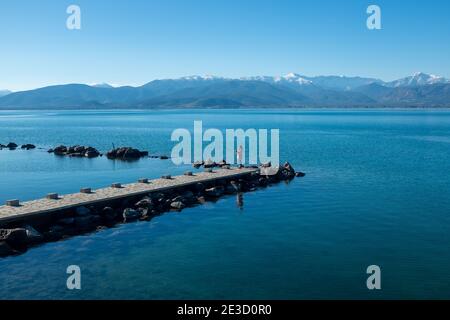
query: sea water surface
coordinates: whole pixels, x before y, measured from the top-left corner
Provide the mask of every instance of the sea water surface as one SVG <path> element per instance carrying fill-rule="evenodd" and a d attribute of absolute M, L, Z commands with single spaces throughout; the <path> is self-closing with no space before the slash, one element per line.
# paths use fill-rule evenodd
<path fill-rule="evenodd" d="M 47 153 L 46 149 L 61 144 L 91 145 L 104 152 L 114 146 L 128 145 L 159 154 L 169 154 L 175 143 L 170 140 L 172 131 L 177 128 L 193 129 L 193 120 L 202 120 L 205 128 L 280 129 L 280 151 L 282 160 L 289 160 L 296 169 L 306 172 L 306 177 L 244 195 L 244 206 L 239 209 L 233 196 L 225 197 L 216 202 L 157 217 L 149 222 L 123 224 L 114 228 L 32 248 L 22 255 L 0 259 L 0 299 L 311 299 L 450 298 L 450 110 L 212 110 L 120 111 L 0 111 L 0 143 L 34 143 L 40 148 L 33 150 L 0 150 L 0 202 L 13 198 L 24 200 L 39 198 L 50 192 L 67 193 L 76 192 L 82 187 L 104 187 L 113 182 L 132 182 L 141 177 L 153 178 L 185 171 L 187 166 L 176 167 L 170 160 L 146 159 L 130 163 L 112 161 L 105 158 L 89 159 L 62 158 Z M 366 286 L 368 265 L 380 265 L 382 290 L 370 292 Z M 81 290 L 68 291 L 66 267 L 77 264 L 82 269 Z"/>

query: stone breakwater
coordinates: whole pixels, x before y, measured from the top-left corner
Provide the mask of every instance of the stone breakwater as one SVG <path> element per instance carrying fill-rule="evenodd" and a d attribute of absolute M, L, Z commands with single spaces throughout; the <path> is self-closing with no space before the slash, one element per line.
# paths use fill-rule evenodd
<path fill-rule="evenodd" d="M 200 205 L 208 201 L 214 201 L 223 196 L 250 192 L 273 185 L 282 181 L 289 181 L 295 177 L 305 175 L 296 172 L 288 162 L 277 169 L 277 174 L 269 176 L 262 174 L 264 168 L 254 169 L 219 169 L 216 173 L 209 170 L 205 173 L 195 174 L 187 171 L 184 176 L 177 177 L 165 176 L 157 180 L 140 179 L 138 184 L 130 185 L 128 191 L 126 186 L 122 186 L 118 183 L 112 185 L 109 191 L 99 190 L 97 195 L 88 188 L 83 188 L 80 194 L 85 194 L 93 199 L 103 191 L 107 195 L 98 201 L 91 201 L 87 205 L 62 206 L 52 210 L 36 210 L 38 200 L 30 203 L 31 212 L 8 216 L 8 206 L 0 207 L 0 256 L 3 257 L 23 253 L 29 248 L 46 242 L 55 241 L 78 235 L 112 227 L 118 224 L 134 221 L 148 221 L 157 216 L 170 211 L 179 212 L 185 208 Z M 58 203 L 59 196 L 51 193 L 42 203 Z M 17 200 L 10 203 L 12 209 L 21 210 L 20 205 Z M 142 193 L 145 188 L 154 184 L 154 191 Z"/>

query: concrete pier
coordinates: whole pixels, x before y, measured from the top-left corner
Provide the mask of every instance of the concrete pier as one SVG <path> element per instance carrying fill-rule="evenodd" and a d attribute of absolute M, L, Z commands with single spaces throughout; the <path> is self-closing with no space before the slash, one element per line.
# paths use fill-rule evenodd
<path fill-rule="evenodd" d="M 113 183 L 111 187 L 94 190 L 85 187 L 78 193 L 63 195 L 59 195 L 55 193 L 48 195 L 42 199 L 24 202 L 19 202 L 19 200 L 13 200 L 7 201 L 6 205 L 0 207 L 0 225 L 22 221 L 33 217 L 52 213 L 58 211 L 110 201 L 135 196 L 144 195 L 151 192 L 166 191 L 199 183 L 209 182 L 222 179 L 229 179 L 238 178 L 258 171 L 258 169 L 248 168 L 232 168 L 230 169 L 215 169 L 210 172 L 202 172 L 170 177 L 169 179 L 166 177 L 160 179 L 150 180 L 142 178 L 136 183 L 127 184 Z"/>

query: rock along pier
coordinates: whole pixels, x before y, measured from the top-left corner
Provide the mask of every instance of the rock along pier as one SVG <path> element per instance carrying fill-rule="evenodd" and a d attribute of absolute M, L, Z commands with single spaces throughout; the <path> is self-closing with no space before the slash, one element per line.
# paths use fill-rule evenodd
<path fill-rule="evenodd" d="M 231 168 L 227 166 L 215 169 L 205 168 L 204 172 L 187 172 L 183 175 L 177 176 L 164 176 L 159 179 L 150 180 L 143 178 L 135 183 L 128 184 L 112 183 L 110 187 L 94 190 L 88 187 L 82 188 L 79 193 L 61 195 L 53 192 L 42 199 L 24 202 L 14 199 L 6 201 L 6 205 L 0 206 L 0 257 L 23 253 L 30 247 L 43 242 L 55 241 L 76 235 L 114 226 L 119 223 L 140 220 L 148 220 L 167 211 L 180 211 L 186 207 L 200 205 L 207 201 L 213 201 L 223 195 L 252 191 L 278 182 L 292 179 L 296 176 L 302 176 L 295 172 L 289 163 L 277 169 L 279 174 L 269 176 L 262 174 L 263 168 L 254 167 L 250 168 Z"/>

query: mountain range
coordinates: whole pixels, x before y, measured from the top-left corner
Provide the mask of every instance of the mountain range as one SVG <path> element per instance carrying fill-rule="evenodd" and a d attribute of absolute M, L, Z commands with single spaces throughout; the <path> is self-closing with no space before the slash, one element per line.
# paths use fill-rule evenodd
<path fill-rule="evenodd" d="M 10 91 L 8 90 L 0 90 L 0 97 L 6 96 L 7 95 L 13 92 Z"/>
<path fill-rule="evenodd" d="M 138 87 L 127 86 L 115 87 L 105 83 L 92 85 L 78 84 L 57 85 L 26 91 L 16 92 L 0 91 L 0 109 L 81 109 L 104 108 L 236 108 L 281 107 L 450 107 L 450 80 L 443 77 L 421 73 L 390 82 L 372 78 L 337 76 L 322 76 L 310 77 L 292 73 L 278 77 L 266 76 L 246 77 L 235 79 L 211 76 L 192 76 L 175 79 L 155 80 Z"/>

